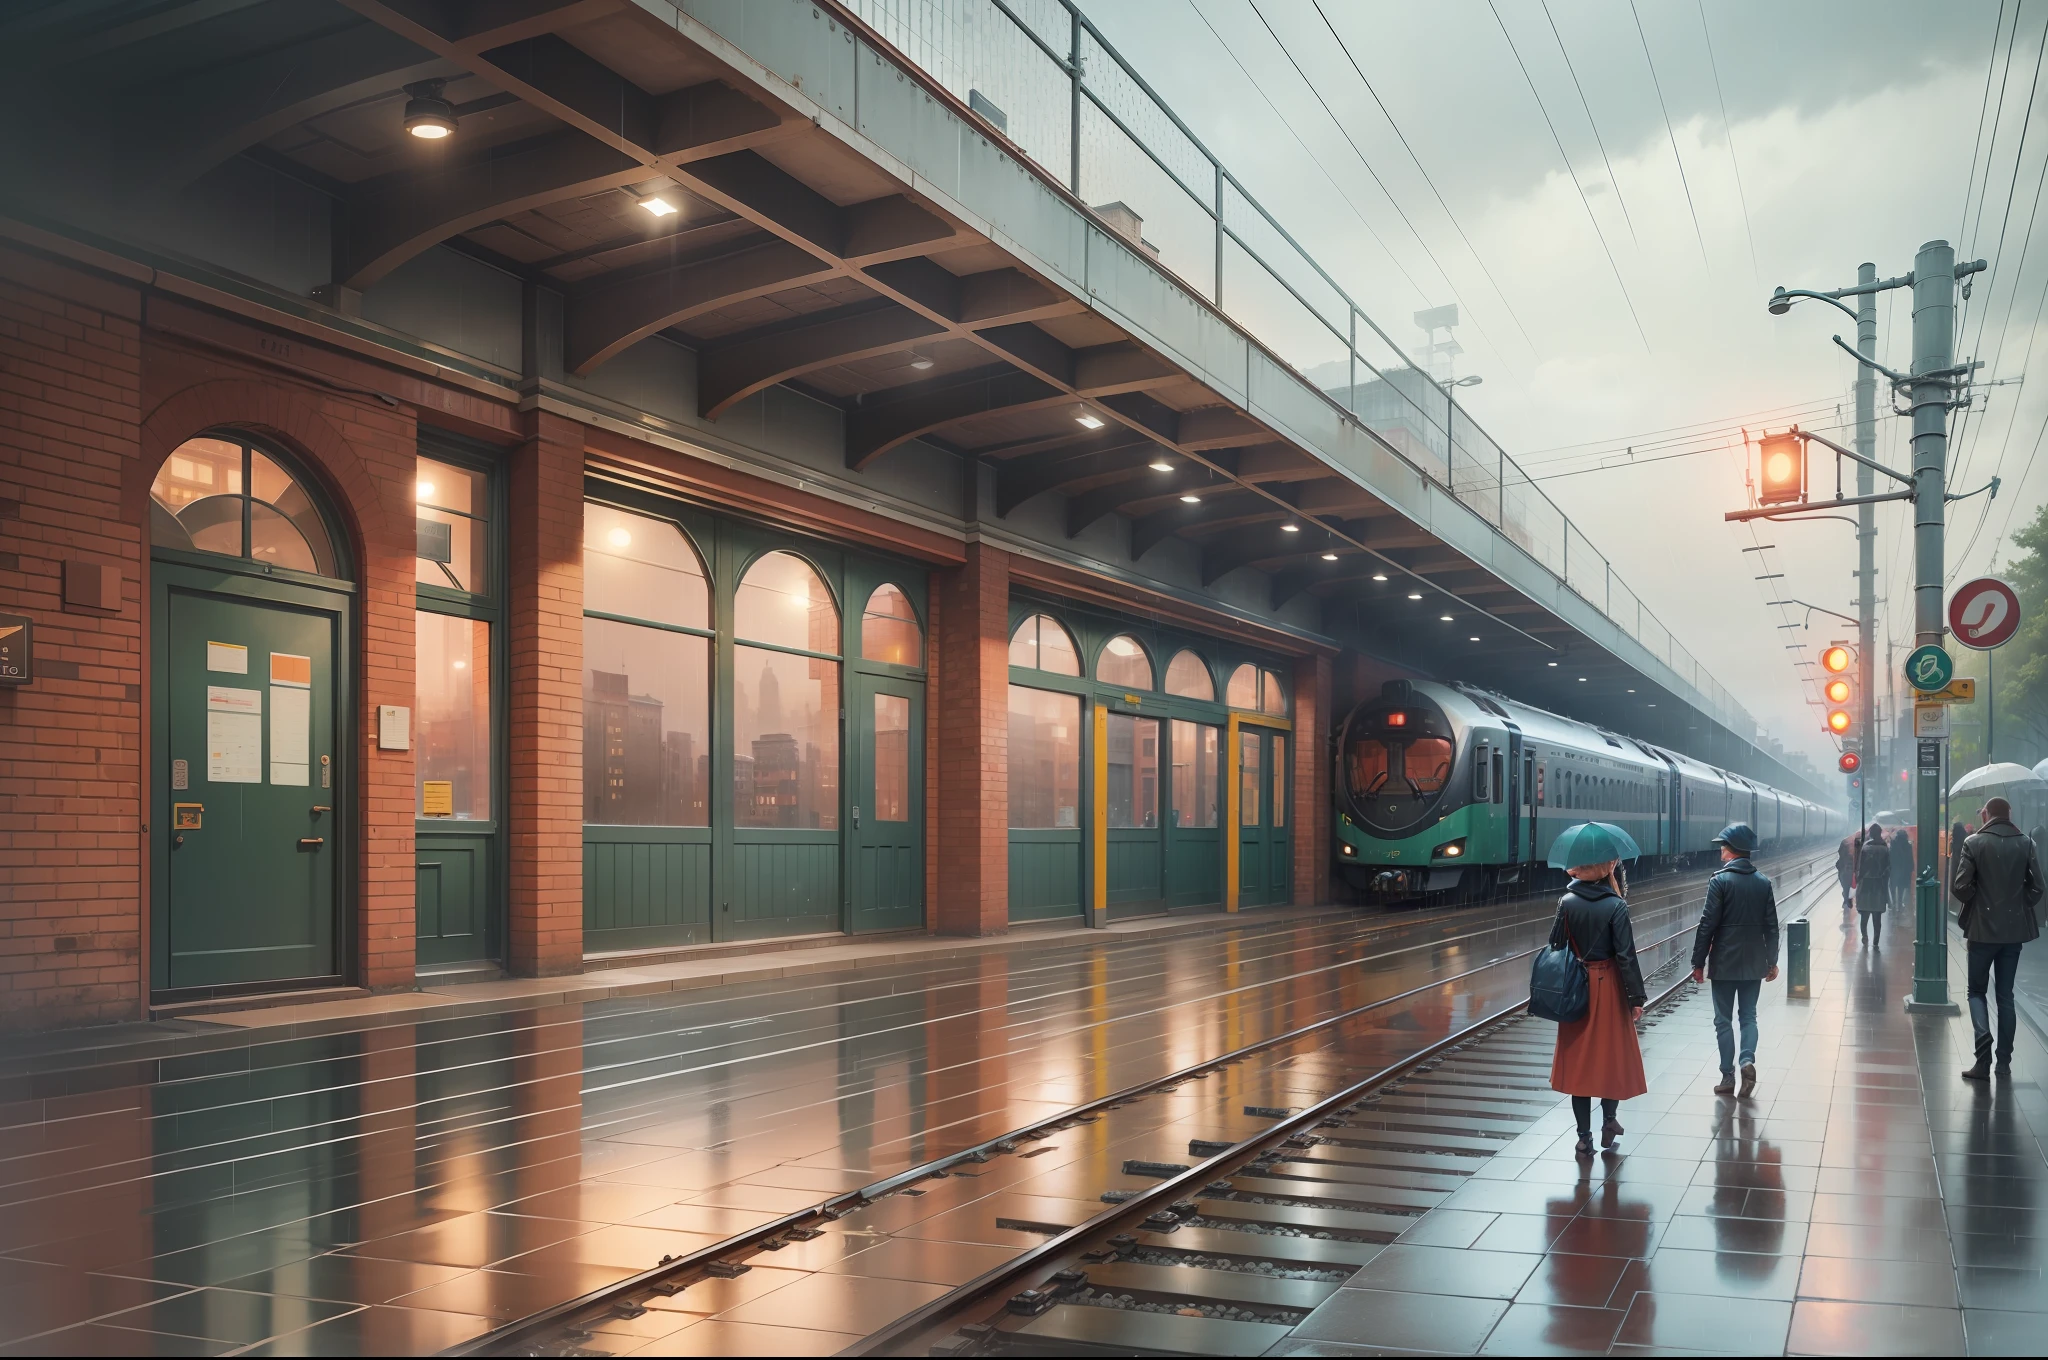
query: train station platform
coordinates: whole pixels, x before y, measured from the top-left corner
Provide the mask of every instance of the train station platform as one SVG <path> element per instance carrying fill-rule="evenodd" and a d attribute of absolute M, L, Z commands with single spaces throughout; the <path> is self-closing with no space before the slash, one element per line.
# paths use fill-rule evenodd
<path fill-rule="evenodd" d="M 1972 1048 L 1969 1019 L 1906 1014 L 1912 967 L 1911 924 L 1894 913 L 1883 949 L 1861 947 L 1854 922 L 1825 901 L 1814 910 L 1812 998 L 1788 999 L 1783 980 L 1763 990 L 1758 1091 L 1747 1101 L 1718 1096 L 1710 996 L 1697 987 L 1654 1019 L 1644 1038 L 1650 1093 L 1623 1106 L 1620 1154 L 1579 1161 L 1570 1109 L 1562 1101 L 1359 1271 L 1271 1354 L 1328 1356 L 1408 1351 L 1505 1354 L 2039 1355 L 2048 1315 L 2048 1165 L 2042 1153 L 2048 1130 L 2048 1052 L 2034 1023 L 2022 1023 L 2012 1078 L 1984 1086 L 1959 1080 Z M 1952 937 L 1949 976 L 1962 1000 L 1962 948 Z"/>

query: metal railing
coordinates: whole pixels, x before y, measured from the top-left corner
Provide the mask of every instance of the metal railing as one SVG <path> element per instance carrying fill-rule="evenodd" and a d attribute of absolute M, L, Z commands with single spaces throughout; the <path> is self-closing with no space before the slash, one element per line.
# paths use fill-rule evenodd
<path fill-rule="evenodd" d="M 1755 721 L 1640 602 L 1568 517 L 1440 385 L 1409 357 L 1217 158 L 1069 0 L 833 0 L 1005 135 L 1013 144 L 1196 294 L 1202 296 L 1420 472 L 1487 521 L 1694 688 L 1744 739 L 1755 739 Z"/>

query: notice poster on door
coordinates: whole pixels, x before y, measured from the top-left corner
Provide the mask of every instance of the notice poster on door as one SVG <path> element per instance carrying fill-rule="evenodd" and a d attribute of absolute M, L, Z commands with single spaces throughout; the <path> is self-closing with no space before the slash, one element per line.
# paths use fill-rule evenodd
<path fill-rule="evenodd" d="M 237 674 L 248 674 L 248 649 L 245 645 L 209 641 L 206 645 L 207 671 Z"/>
<path fill-rule="evenodd" d="M 218 783 L 262 783 L 262 691 L 211 685 L 207 686 L 208 781 Z"/>
<path fill-rule="evenodd" d="M 311 657 L 302 655 L 271 653 L 269 660 L 271 690 L 270 743 L 270 783 L 275 786 L 307 787 L 310 783 Z"/>

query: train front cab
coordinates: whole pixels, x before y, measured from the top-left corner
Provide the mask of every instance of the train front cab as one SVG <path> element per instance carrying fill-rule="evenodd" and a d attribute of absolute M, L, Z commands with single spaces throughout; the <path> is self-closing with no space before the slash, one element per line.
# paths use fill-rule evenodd
<path fill-rule="evenodd" d="M 1340 732 L 1336 777 L 1338 869 L 1355 891 L 1383 899 L 1468 890 L 1480 867 L 1508 857 L 1509 823 L 1520 824 L 1524 761 L 1508 729 L 1477 726 L 1411 686 L 1391 683 L 1378 702 L 1355 709 Z"/>

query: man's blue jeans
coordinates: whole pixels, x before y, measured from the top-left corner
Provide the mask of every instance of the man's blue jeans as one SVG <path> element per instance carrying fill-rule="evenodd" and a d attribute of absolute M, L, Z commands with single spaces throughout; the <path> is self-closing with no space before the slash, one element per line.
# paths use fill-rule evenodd
<path fill-rule="evenodd" d="M 1986 992 L 1995 998 L 1998 1021 L 1996 1060 L 2001 1065 L 2010 1065 L 2015 1036 L 2016 1016 L 2013 996 L 2014 980 L 2022 949 L 2019 943 L 1991 944 L 1972 942 L 1967 945 L 1967 997 L 1974 1030 L 1976 1060 L 1981 1063 L 1992 1060 L 1994 1043 Z"/>
<path fill-rule="evenodd" d="M 1715 1031 L 1719 1048 L 1721 1071 L 1732 1074 L 1738 1065 L 1733 1020 L 1739 1003 L 1741 1032 L 1740 1065 L 1748 1065 L 1754 1062 L 1758 1039 L 1756 1008 L 1761 986 L 1761 980 L 1725 981 L 1716 979 L 1711 981 Z"/>

